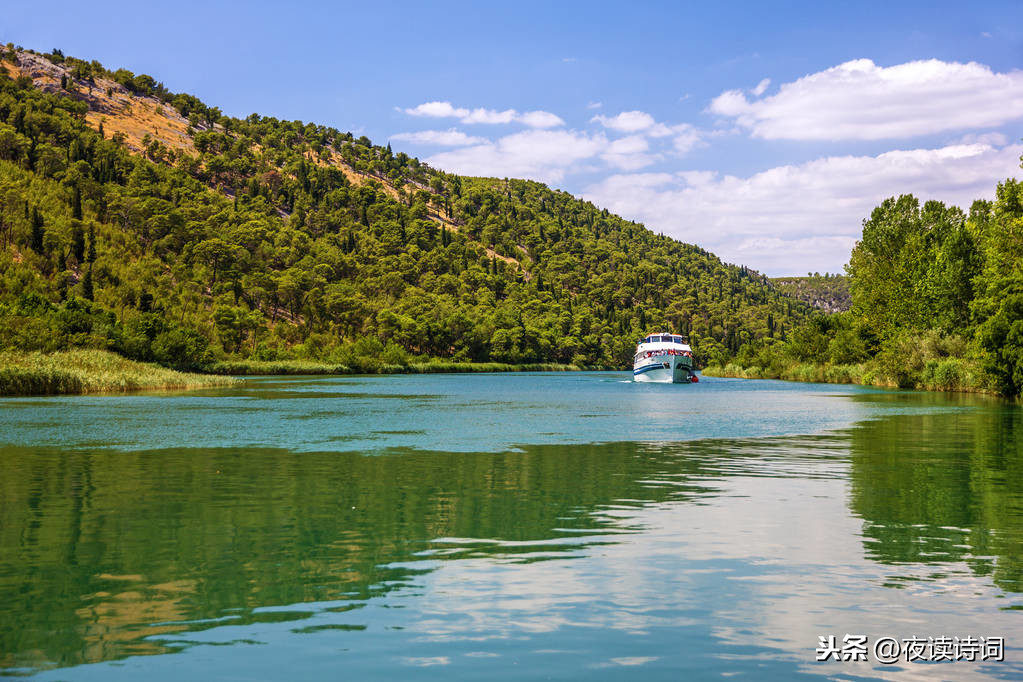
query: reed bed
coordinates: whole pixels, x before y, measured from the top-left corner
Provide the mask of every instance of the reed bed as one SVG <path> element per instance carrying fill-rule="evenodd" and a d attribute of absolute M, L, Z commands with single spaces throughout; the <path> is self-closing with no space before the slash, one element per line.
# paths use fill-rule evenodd
<path fill-rule="evenodd" d="M 234 385 L 238 380 L 227 377 L 180 372 L 156 365 L 129 360 L 112 352 L 97 350 L 71 350 L 52 353 L 0 352 L 0 396 L 99 393 L 113 393 L 148 390 L 214 388 Z"/>
<path fill-rule="evenodd" d="M 409 373 L 468 373 L 479 372 L 483 373 L 494 372 L 552 372 L 581 371 L 579 366 L 568 364 L 545 363 L 510 364 L 494 362 L 480 363 L 454 362 L 437 361 L 424 363 L 412 363 L 404 370 Z"/>
<path fill-rule="evenodd" d="M 701 371 L 706 376 L 751 379 L 777 379 L 802 382 L 848 384 L 892 388 L 906 388 L 941 392 L 994 393 L 979 368 L 972 362 L 959 358 L 947 358 L 939 360 L 931 360 L 918 370 L 894 376 L 869 363 L 857 364 L 828 364 L 796 363 L 770 367 L 751 366 L 745 367 L 731 363 L 724 366 L 708 366 Z"/>
<path fill-rule="evenodd" d="M 254 376 L 259 375 L 328 375 L 349 374 L 354 373 L 348 366 L 337 364 L 303 360 L 259 361 L 255 360 L 227 360 L 213 363 L 204 367 L 203 371 L 217 375 Z"/>
<path fill-rule="evenodd" d="M 480 363 L 441 361 L 417 362 L 406 364 L 389 364 L 373 359 L 355 360 L 351 365 L 302 360 L 262 361 L 250 360 L 219 361 L 205 367 L 204 371 L 214 374 L 247 376 L 260 375 L 325 375 L 457 373 L 519 372 L 545 372 L 578 371 L 585 368 L 569 364 L 545 363 L 513 364 L 493 362 Z"/>

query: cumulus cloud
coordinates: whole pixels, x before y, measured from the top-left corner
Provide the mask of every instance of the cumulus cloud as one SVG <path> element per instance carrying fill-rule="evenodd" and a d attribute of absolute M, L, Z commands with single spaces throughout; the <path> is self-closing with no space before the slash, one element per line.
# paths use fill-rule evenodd
<path fill-rule="evenodd" d="M 548 182 L 560 182 L 570 170 L 575 169 L 581 162 L 595 158 L 608 150 L 609 142 L 603 134 L 592 135 L 573 131 L 531 130 L 504 136 L 495 141 L 440 153 L 425 159 L 431 166 L 466 175 L 528 178 Z"/>
<path fill-rule="evenodd" d="M 995 127 L 1023 117 L 1023 71 L 996 73 L 983 64 L 945 62 L 934 59 L 881 68 L 868 59 L 859 58 L 781 85 L 777 94 L 760 98 L 769 83 L 766 79 L 750 92 L 755 98 L 750 100 L 741 90 L 725 91 L 711 102 L 708 111 L 735 120 L 738 125 L 751 131 L 752 136 L 767 139 L 813 140 L 872 140 L 902 138 L 948 131 Z"/>
<path fill-rule="evenodd" d="M 521 114 L 518 119 L 524 124 L 533 128 L 550 128 L 564 125 L 564 121 L 559 117 L 552 113 L 544 111 L 532 111 Z"/>
<path fill-rule="evenodd" d="M 564 121 L 553 113 L 542 111 L 519 112 L 513 108 L 501 111 L 483 108 L 472 109 L 456 107 L 446 101 L 433 101 L 424 103 L 412 108 L 402 109 L 406 114 L 419 117 L 446 118 L 456 118 L 465 124 L 503 124 L 518 122 L 533 128 L 550 128 L 564 125 Z"/>
<path fill-rule="evenodd" d="M 705 145 L 705 134 L 691 125 L 687 124 L 681 124 L 673 128 L 674 137 L 673 141 L 673 145 L 675 149 L 680 155 L 684 155 L 693 149 Z"/>
<path fill-rule="evenodd" d="M 454 147 L 480 144 L 488 142 L 485 138 L 467 135 L 463 132 L 452 129 L 446 131 L 430 130 L 414 132 L 399 133 L 391 136 L 391 140 L 415 144 Z"/>
<path fill-rule="evenodd" d="M 936 199 L 968 208 L 975 198 L 992 198 L 996 182 L 1018 172 L 1021 146 L 1013 145 L 1001 147 L 981 143 L 954 145 L 936 149 L 897 150 L 874 156 L 825 157 L 804 164 L 779 166 L 748 177 L 721 175 L 712 171 L 617 174 L 587 188 L 583 196 L 628 218 L 643 222 L 651 229 L 708 248 L 727 261 L 746 264 L 771 274 L 798 274 L 809 270 L 839 272 L 861 231 L 861 222 L 879 202 L 894 192 L 915 194 L 920 200 Z"/>
<path fill-rule="evenodd" d="M 669 149 L 677 156 L 705 144 L 703 132 L 687 124 L 665 128 L 672 137 L 652 147 L 650 139 L 658 138 L 661 134 L 655 122 L 640 132 L 611 139 L 603 132 L 584 132 L 569 130 L 531 130 L 504 136 L 492 141 L 469 137 L 456 131 L 426 131 L 422 133 L 404 133 L 392 138 L 412 142 L 446 144 L 463 148 L 438 153 L 426 159 L 431 166 L 460 174 L 505 177 L 519 177 L 555 183 L 562 182 L 569 174 L 614 171 L 636 171 L 663 159 Z"/>
<path fill-rule="evenodd" d="M 754 96 L 761 96 L 766 90 L 770 86 L 771 79 L 765 78 L 759 82 L 757 86 L 750 91 Z"/>
<path fill-rule="evenodd" d="M 656 124 L 655 119 L 648 113 L 636 110 L 622 112 L 615 116 L 610 117 L 602 115 L 594 116 L 590 121 L 599 123 L 607 128 L 626 133 L 633 133 L 649 129 Z"/>
<path fill-rule="evenodd" d="M 694 148 L 705 144 L 704 139 L 707 134 L 688 123 L 684 123 L 672 126 L 656 121 L 653 116 L 645 112 L 637 110 L 620 112 L 617 116 L 596 115 L 589 121 L 597 123 L 608 129 L 631 134 L 641 134 L 653 138 L 672 137 L 675 150 L 680 154 L 686 154 Z"/>
<path fill-rule="evenodd" d="M 649 154 L 649 143 L 645 137 L 638 135 L 631 135 L 611 141 L 606 149 L 600 157 L 613 167 L 623 170 L 635 170 L 645 167 L 657 159 L 654 155 Z"/>
<path fill-rule="evenodd" d="M 417 105 L 419 106 L 409 109 L 404 109 L 405 113 L 413 116 L 432 117 L 452 117 L 461 118 L 469 115 L 470 111 L 464 108 L 455 108 L 450 102 L 433 101 Z"/>

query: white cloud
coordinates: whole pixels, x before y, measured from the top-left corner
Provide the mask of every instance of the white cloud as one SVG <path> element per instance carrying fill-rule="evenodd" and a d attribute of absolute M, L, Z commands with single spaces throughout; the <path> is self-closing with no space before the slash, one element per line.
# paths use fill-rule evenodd
<path fill-rule="evenodd" d="M 655 125 L 656 121 L 650 114 L 636 110 L 622 112 L 615 116 L 611 117 L 600 115 L 594 116 L 590 122 L 597 122 L 607 128 L 626 133 L 633 133 L 645 130 Z"/>
<path fill-rule="evenodd" d="M 603 103 L 599 101 L 593 101 L 588 103 L 586 108 L 591 110 L 600 109 L 603 105 Z"/>
<path fill-rule="evenodd" d="M 469 115 L 469 110 L 462 108 L 456 108 L 449 102 L 432 101 L 418 105 L 419 106 L 409 109 L 404 109 L 405 113 L 413 116 L 434 117 L 451 117 L 462 118 Z"/>
<path fill-rule="evenodd" d="M 645 137 L 638 135 L 633 135 L 617 139 L 610 143 L 605 151 L 600 157 L 610 165 L 621 170 L 635 170 L 645 167 L 657 159 L 649 153 L 649 144 Z"/>
<path fill-rule="evenodd" d="M 982 144 L 994 146 L 1003 146 L 1008 143 L 1008 139 L 1006 135 L 998 132 L 990 132 L 988 133 L 974 133 L 966 134 L 957 140 L 952 144 L 962 144 L 967 145 L 978 144 Z"/>
<path fill-rule="evenodd" d="M 449 102 L 433 101 L 402 110 L 407 114 L 420 117 L 447 118 L 456 118 L 465 124 L 503 124 L 518 122 L 533 128 L 547 128 L 565 125 L 564 121 L 555 114 L 544 111 L 533 111 L 520 113 L 514 109 L 509 109 L 501 111 L 483 108 L 470 109 L 455 107 Z"/>
<path fill-rule="evenodd" d="M 673 141 L 674 148 L 679 154 L 684 155 L 695 148 L 705 145 L 704 139 L 705 135 L 700 131 L 694 127 L 688 124 L 681 124 L 674 127 L 673 131 L 675 134 Z"/>
<path fill-rule="evenodd" d="M 686 123 L 670 126 L 656 121 L 653 116 L 645 112 L 634 110 L 622 112 L 615 116 L 610 117 L 601 115 L 594 116 L 590 121 L 598 123 L 608 129 L 631 134 L 639 133 L 654 138 L 673 137 L 673 145 L 678 154 L 686 154 L 694 148 L 704 144 L 705 133 Z"/>
<path fill-rule="evenodd" d="M 810 270 L 839 272 L 861 230 L 861 221 L 885 198 L 895 193 L 912 193 L 922 200 L 936 199 L 968 209 L 974 198 L 992 198 L 996 182 L 1017 173 L 1022 146 L 997 147 L 984 143 L 939 148 L 892 151 L 876 156 L 826 157 L 799 165 L 779 166 L 745 178 L 705 171 L 623 174 L 611 176 L 587 189 L 583 196 L 625 217 L 644 222 L 648 228 L 707 248 L 727 261 L 745 264 L 771 274 L 798 274 Z"/>
<path fill-rule="evenodd" d="M 597 157 L 609 148 L 608 139 L 602 134 L 592 135 L 571 131 L 531 130 L 505 136 L 493 142 L 440 153 L 425 159 L 431 166 L 466 175 L 528 178 L 548 182 L 560 182 L 567 173 L 583 161 Z"/>
<path fill-rule="evenodd" d="M 464 146 L 480 144 L 488 142 L 485 138 L 470 136 L 453 128 L 446 131 L 429 130 L 414 132 L 400 133 L 390 136 L 391 140 L 407 142 L 414 144 L 444 146 Z"/>
<path fill-rule="evenodd" d="M 759 82 L 757 86 L 750 91 L 753 95 L 759 97 L 764 93 L 771 83 L 771 79 L 765 78 Z"/>
<path fill-rule="evenodd" d="M 509 109 L 502 111 L 493 110 L 482 108 L 475 108 L 466 115 L 460 117 L 462 122 L 468 124 L 476 123 L 485 124 L 505 124 L 510 123 L 516 120 L 518 116 L 518 112 L 513 109 Z"/>
<path fill-rule="evenodd" d="M 550 128 L 564 125 L 564 121 L 559 117 L 552 113 L 544 111 L 533 111 L 523 113 L 518 119 L 526 125 L 533 128 Z"/>
<path fill-rule="evenodd" d="M 937 60 L 915 61 L 889 67 L 879 67 L 867 58 L 847 62 L 782 85 L 776 95 L 750 100 L 740 90 L 725 91 L 711 102 L 708 111 L 730 118 L 759 138 L 803 140 L 869 140 L 901 138 L 947 131 L 995 127 L 1023 117 L 1023 70 L 997 74 L 987 66 L 973 62 L 965 64 Z M 758 97 L 766 88 L 766 79 L 751 92 Z"/>

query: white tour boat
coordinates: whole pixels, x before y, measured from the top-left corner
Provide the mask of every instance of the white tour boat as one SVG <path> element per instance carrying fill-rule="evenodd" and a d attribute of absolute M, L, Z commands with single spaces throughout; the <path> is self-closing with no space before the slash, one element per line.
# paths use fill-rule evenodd
<path fill-rule="evenodd" d="M 639 341 L 634 359 L 634 381 L 672 383 L 683 383 L 698 382 L 694 367 L 692 350 L 684 336 L 665 333 L 654 333 Z"/>

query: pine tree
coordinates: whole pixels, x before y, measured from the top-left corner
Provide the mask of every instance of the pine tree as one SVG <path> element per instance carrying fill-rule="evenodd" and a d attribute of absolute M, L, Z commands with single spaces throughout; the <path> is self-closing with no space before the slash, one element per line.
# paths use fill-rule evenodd
<path fill-rule="evenodd" d="M 90 265 L 82 280 L 82 287 L 83 297 L 90 301 L 94 300 L 94 292 L 92 270 L 92 266 Z"/>
<path fill-rule="evenodd" d="M 83 216 L 81 191 L 77 185 L 75 185 L 73 190 L 72 205 L 72 217 L 77 220 L 81 220 Z"/>
<path fill-rule="evenodd" d="M 44 235 L 43 224 L 43 219 L 37 207 L 32 209 L 31 232 L 31 240 L 30 245 L 33 250 L 40 254 L 43 254 L 43 239 Z"/>
<path fill-rule="evenodd" d="M 92 263 L 96 261 L 96 242 L 95 233 L 93 225 L 90 225 L 89 230 L 89 243 L 87 255 L 87 262 Z"/>
<path fill-rule="evenodd" d="M 84 260 L 86 252 L 86 243 L 84 231 L 80 222 L 74 222 L 72 229 L 72 252 L 77 262 L 81 264 Z"/>

